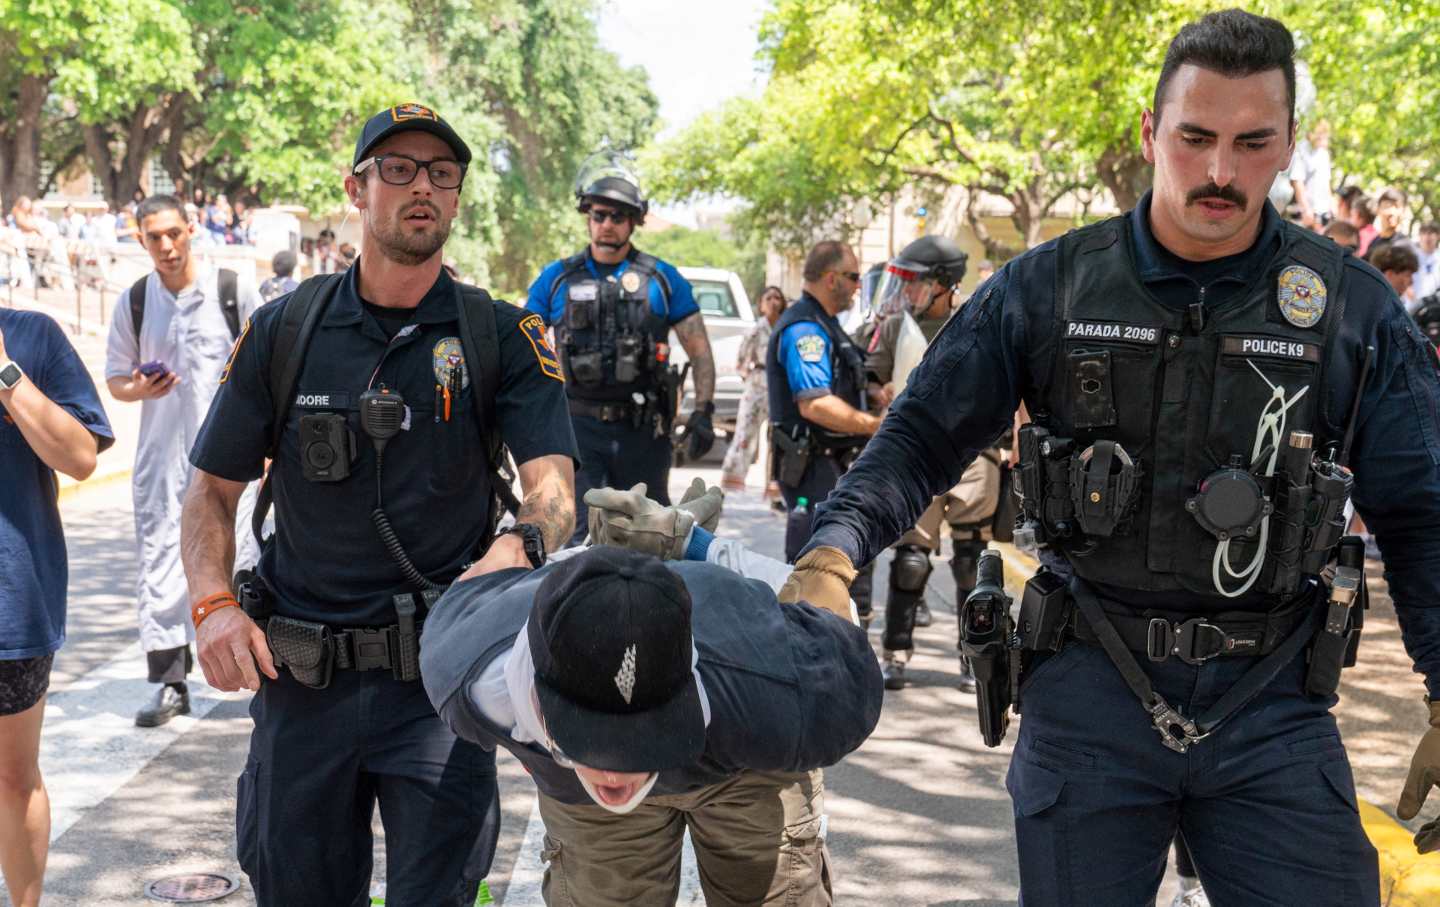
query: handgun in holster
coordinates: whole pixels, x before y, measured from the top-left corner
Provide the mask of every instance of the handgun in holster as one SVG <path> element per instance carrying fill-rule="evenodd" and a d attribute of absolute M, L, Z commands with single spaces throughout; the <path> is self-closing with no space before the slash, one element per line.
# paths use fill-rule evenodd
<path fill-rule="evenodd" d="M 1343 668 L 1354 666 L 1368 598 L 1364 567 L 1364 541 L 1357 536 L 1347 536 L 1340 541 L 1337 552 L 1337 562 L 1330 583 L 1330 594 L 1325 605 L 1325 622 L 1311 644 L 1305 682 L 1307 694 L 1314 696 L 1330 696 L 1337 692 Z"/>
<path fill-rule="evenodd" d="M 811 444 L 807 429 L 802 425 L 795 426 L 792 434 L 776 423 L 771 434 L 776 451 L 775 462 L 775 477 L 782 484 L 792 487 L 799 486 L 809 465 L 811 454 Z"/>
<path fill-rule="evenodd" d="M 1010 599 L 1004 591 L 1003 562 L 998 550 L 986 549 L 978 561 L 976 586 L 964 601 L 959 614 L 962 652 L 969 661 L 976 680 L 979 723 L 984 743 L 990 747 L 998 746 L 1004 739 L 1008 726 L 1018 663 L 1016 650 L 1012 646 L 1014 627 L 1009 611 Z"/>

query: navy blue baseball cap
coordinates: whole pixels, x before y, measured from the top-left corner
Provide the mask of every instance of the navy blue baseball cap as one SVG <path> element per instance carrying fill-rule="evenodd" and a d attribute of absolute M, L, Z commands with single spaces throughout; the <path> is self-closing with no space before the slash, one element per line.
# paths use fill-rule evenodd
<path fill-rule="evenodd" d="M 416 103 L 406 103 L 381 111 L 370 118 L 363 128 L 357 143 L 352 167 L 357 166 L 370 155 L 371 150 L 387 137 L 404 131 L 417 130 L 429 132 L 443 140 L 452 150 L 456 158 L 461 164 L 468 165 L 472 157 L 470 149 L 447 122 L 431 109 Z"/>

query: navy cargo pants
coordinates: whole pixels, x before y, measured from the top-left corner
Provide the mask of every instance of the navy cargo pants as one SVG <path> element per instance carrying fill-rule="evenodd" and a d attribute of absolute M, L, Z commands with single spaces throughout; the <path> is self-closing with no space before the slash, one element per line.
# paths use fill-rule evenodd
<path fill-rule="evenodd" d="M 1024 907 L 1148 907 L 1153 902 L 1177 828 L 1183 832 L 1213 907 L 1379 907 L 1378 857 L 1362 829 L 1350 766 L 1330 709 L 1337 698 L 1314 699 L 1303 694 L 1304 653 L 1216 732 L 1181 755 L 1164 747 L 1148 716 L 1100 647 L 1073 643 L 1038 666 L 1023 685 L 1023 716 L 1006 784 L 1013 800 Z M 1182 713 L 1193 718 L 1215 702 L 1254 661 L 1248 658 L 1218 658 L 1194 667 L 1174 658 L 1158 664 L 1139 659 L 1158 693 Z"/>
<path fill-rule="evenodd" d="M 247 765 L 238 782 L 236 827 L 238 863 L 249 877 L 260 907 L 361 907 L 369 904 L 373 841 L 371 823 L 377 799 L 384 828 L 387 864 L 387 903 L 393 907 L 471 907 L 481 879 L 488 873 L 499 829 L 494 753 L 455 737 L 436 714 L 420 682 L 399 682 L 386 671 L 335 670 L 329 688 L 316 690 L 303 686 L 283 667 L 276 682 L 265 678 L 249 709 L 255 723 Z"/>
<path fill-rule="evenodd" d="M 583 501 L 584 494 L 592 488 L 611 487 L 627 490 L 638 482 L 647 484 L 647 496 L 663 505 L 669 505 L 668 483 L 673 457 L 672 445 L 668 437 L 656 438 L 650 423 L 636 429 L 629 421 L 603 422 L 592 417 L 571 414 L 580 460 L 575 479 L 576 526 L 570 545 L 582 544 L 588 532 L 588 506 Z"/>

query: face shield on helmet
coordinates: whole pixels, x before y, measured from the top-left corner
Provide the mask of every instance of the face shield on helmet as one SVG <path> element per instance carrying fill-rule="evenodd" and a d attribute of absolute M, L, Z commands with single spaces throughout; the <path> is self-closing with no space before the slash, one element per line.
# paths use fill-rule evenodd
<path fill-rule="evenodd" d="M 880 319 L 905 311 L 918 318 L 930 307 L 936 297 L 944 293 L 948 288 L 934 279 L 929 268 L 896 260 L 888 264 L 872 301 L 874 317 Z"/>
<path fill-rule="evenodd" d="M 648 201 L 644 198 L 639 179 L 630 162 L 618 151 L 606 150 L 593 153 L 582 163 L 575 180 L 574 189 L 579 208 L 582 212 L 587 211 L 592 201 L 601 200 L 634 209 L 641 220 L 648 211 Z"/>

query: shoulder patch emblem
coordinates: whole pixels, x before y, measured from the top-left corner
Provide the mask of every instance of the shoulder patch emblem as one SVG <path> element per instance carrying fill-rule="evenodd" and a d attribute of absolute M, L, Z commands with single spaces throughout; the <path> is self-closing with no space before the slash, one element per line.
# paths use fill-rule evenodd
<path fill-rule="evenodd" d="M 460 372 L 462 390 L 469 386 L 470 378 L 465 362 L 461 340 L 457 337 L 445 337 L 437 342 L 432 351 L 432 368 L 437 383 L 443 386 L 447 384 L 452 370 L 458 368 Z"/>
<path fill-rule="evenodd" d="M 548 340 L 543 319 L 537 314 L 531 313 L 524 316 L 519 323 L 519 327 L 531 344 L 541 370 L 547 376 L 563 382 L 564 376 L 557 358 Z"/>
<path fill-rule="evenodd" d="M 221 372 L 218 383 L 222 385 L 227 382 L 237 355 L 251 328 L 251 321 L 248 317 L 242 327 L 240 332 L 233 345 L 229 356 Z"/>
<path fill-rule="evenodd" d="M 808 334 L 797 338 L 795 346 L 800 359 L 805 362 L 816 363 L 824 360 L 827 345 L 824 337 L 817 334 Z"/>
<path fill-rule="evenodd" d="M 1308 328 L 1318 323 L 1326 311 L 1328 291 L 1320 275 L 1307 267 L 1292 265 L 1282 271 L 1278 279 L 1277 300 L 1281 313 L 1288 322 L 1297 327 Z"/>

